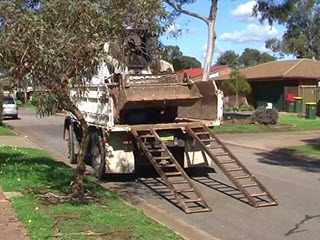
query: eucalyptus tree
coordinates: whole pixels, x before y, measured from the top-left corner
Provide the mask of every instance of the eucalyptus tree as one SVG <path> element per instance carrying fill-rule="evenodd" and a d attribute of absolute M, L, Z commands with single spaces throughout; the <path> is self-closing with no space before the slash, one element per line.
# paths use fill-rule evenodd
<path fill-rule="evenodd" d="M 194 3 L 198 1 L 194 0 L 163 0 L 163 2 L 164 2 L 170 6 L 177 14 L 185 14 L 198 19 L 201 20 L 207 24 L 208 30 L 207 50 L 205 59 L 203 67 L 204 67 L 203 75 L 202 77 L 202 81 L 208 81 L 211 67 L 213 54 L 214 52 L 216 35 L 215 30 L 215 25 L 217 13 L 217 10 L 218 0 L 208 0 L 212 3 L 209 9 L 208 17 L 204 16 L 204 15 L 187 10 L 183 7 L 184 5 Z"/>
<path fill-rule="evenodd" d="M 129 5 L 127 0 L 119 0 L 115 1 L 107 0 L 1 0 L 0 4 L 0 64 L 5 70 L 5 74 L 0 81 L 9 81 L 17 85 L 22 85 L 31 79 L 38 92 L 38 113 L 42 115 L 54 113 L 56 109 L 64 109 L 72 113 L 78 120 L 82 128 L 83 136 L 77 159 L 76 178 L 73 185 L 73 194 L 77 197 L 82 197 L 84 193 L 83 184 L 83 177 L 85 169 L 84 158 L 89 143 L 88 126 L 84 117 L 70 97 L 69 92 L 72 86 L 79 85 L 86 87 L 86 79 L 91 79 L 96 73 L 101 60 L 108 59 L 103 53 L 103 47 L 106 42 L 114 44 L 119 50 L 114 58 L 125 64 L 126 58 L 123 41 L 128 34 L 128 29 L 148 29 L 155 34 L 161 31 L 160 25 L 164 19 L 165 15 L 161 2 L 157 0 L 142 1 L 138 0 L 131 0 Z"/>
<path fill-rule="evenodd" d="M 272 1 L 265 1 L 259 0 L 255 10 L 260 11 L 261 17 L 261 21 L 268 20 L 271 25 L 274 22 L 284 25 L 286 29 L 281 39 L 274 38 L 270 39 L 266 42 L 266 47 L 277 53 L 281 56 L 288 54 L 291 54 L 299 58 L 308 58 L 320 60 L 320 31 L 319 27 L 320 21 L 320 0 L 294 0 Z"/>

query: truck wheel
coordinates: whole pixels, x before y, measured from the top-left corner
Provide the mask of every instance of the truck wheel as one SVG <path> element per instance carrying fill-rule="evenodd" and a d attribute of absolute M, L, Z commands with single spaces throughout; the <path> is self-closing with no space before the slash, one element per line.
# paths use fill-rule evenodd
<path fill-rule="evenodd" d="M 77 154 L 75 154 L 74 149 L 75 142 L 74 144 L 75 138 L 73 130 L 73 127 L 72 122 L 69 127 L 69 135 L 68 144 L 69 156 L 69 160 L 71 164 L 76 164 L 77 162 Z"/>
<path fill-rule="evenodd" d="M 92 156 L 92 167 L 94 171 L 94 174 L 96 178 L 101 180 L 104 177 L 105 173 L 105 153 L 103 141 L 102 137 L 98 134 L 95 134 L 93 137 L 92 152 L 91 150 Z"/>

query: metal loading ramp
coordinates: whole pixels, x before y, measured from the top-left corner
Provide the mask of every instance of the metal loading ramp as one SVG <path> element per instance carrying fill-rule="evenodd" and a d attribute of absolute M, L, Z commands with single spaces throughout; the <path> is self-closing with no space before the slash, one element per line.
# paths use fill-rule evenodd
<path fill-rule="evenodd" d="M 193 139 L 199 143 L 202 149 L 209 157 L 220 169 L 229 179 L 235 186 L 248 200 L 251 205 L 257 208 L 262 207 L 273 206 L 278 205 L 277 201 L 262 183 L 246 168 L 230 150 L 226 147 L 218 137 L 216 137 L 206 125 L 193 126 L 191 125 L 186 125 L 185 128 L 186 131 L 191 137 Z"/>
<path fill-rule="evenodd" d="M 208 212 L 212 210 L 208 205 L 206 201 L 202 195 L 185 172 L 181 166 L 164 143 L 160 138 L 156 131 L 150 127 L 149 128 L 141 129 L 142 128 L 136 129 L 132 128 L 131 131 L 136 140 L 138 145 L 143 151 L 149 160 L 168 188 L 173 194 L 182 209 L 187 213 L 191 213 Z"/>

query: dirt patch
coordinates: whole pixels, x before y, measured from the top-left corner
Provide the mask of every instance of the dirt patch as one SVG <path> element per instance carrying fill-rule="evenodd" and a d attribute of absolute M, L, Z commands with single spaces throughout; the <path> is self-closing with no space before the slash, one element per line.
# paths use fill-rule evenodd
<path fill-rule="evenodd" d="M 253 123 L 249 120 L 251 119 L 227 119 L 229 120 L 224 120 L 223 123 L 226 124 L 230 125 L 233 124 L 244 125 L 251 124 Z"/>

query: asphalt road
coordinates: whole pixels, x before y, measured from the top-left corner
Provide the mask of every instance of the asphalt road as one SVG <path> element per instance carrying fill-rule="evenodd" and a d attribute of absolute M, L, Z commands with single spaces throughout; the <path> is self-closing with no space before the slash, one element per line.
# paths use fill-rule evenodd
<path fill-rule="evenodd" d="M 282 152 L 257 150 L 250 148 L 228 145 L 235 154 L 258 178 L 273 194 L 279 201 L 280 206 L 256 209 L 247 204 L 243 197 L 222 174 L 217 168 L 216 172 L 205 173 L 199 170 L 191 172 L 193 178 L 210 205 L 213 207 L 213 211 L 209 213 L 194 214 L 188 215 L 183 212 L 176 206 L 171 194 L 164 188 L 158 178 L 142 178 L 138 181 L 112 183 L 108 182 L 102 184 L 106 186 L 114 185 L 119 190 L 137 195 L 168 212 L 168 217 L 175 216 L 195 226 L 220 239 L 240 240 L 275 239 L 273 240 L 284 239 L 311 240 L 320 239 L 320 163 L 306 157 L 298 158 Z M 5 121 L 33 142 L 43 147 L 67 156 L 66 142 L 62 141 L 63 116 L 43 118 L 36 117 L 33 111 L 20 110 L 20 120 L 11 120 Z"/>

